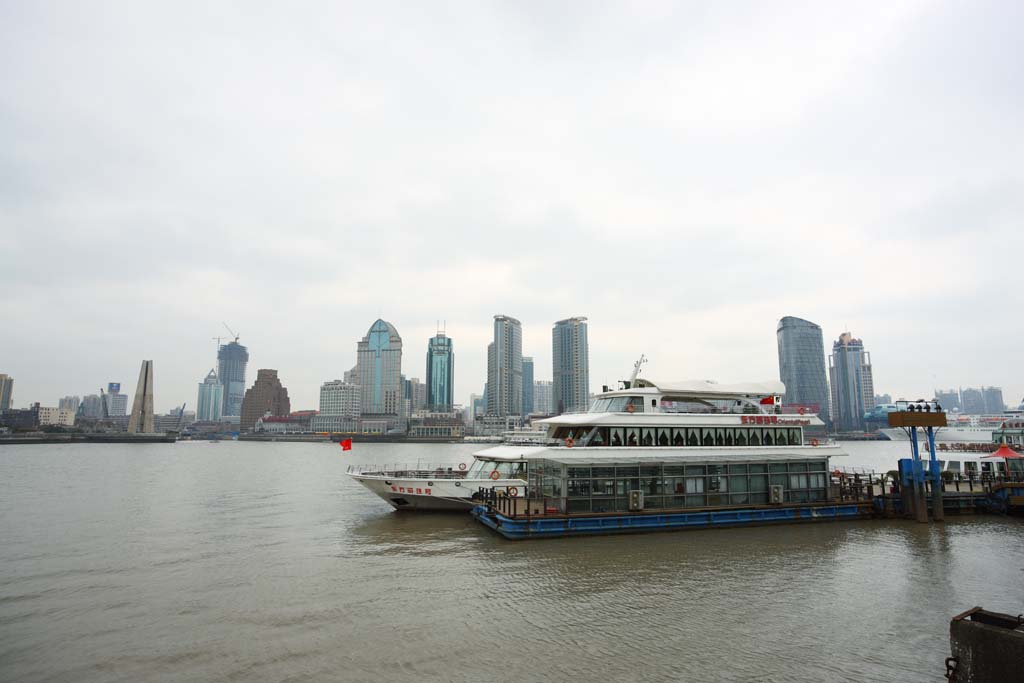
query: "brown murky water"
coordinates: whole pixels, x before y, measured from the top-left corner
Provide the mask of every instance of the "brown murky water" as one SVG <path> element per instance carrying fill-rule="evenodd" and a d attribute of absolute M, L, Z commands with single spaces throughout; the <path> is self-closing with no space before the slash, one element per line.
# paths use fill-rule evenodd
<path fill-rule="evenodd" d="M 979 516 L 928 526 L 905 522 L 862 522 L 518 542 L 504 541 L 463 515 L 400 515 L 343 475 L 347 462 L 459 461 L 475 450 L 472 446 L 357 445 L 351 456 L 322 444 L 183 443 L 143 446 L 0 446 L 0 681 L 295 680 L 479 681 L 484 680 L 941 681 L 948 649 L 948 617 L 975 605 L 1012 613 L 1024 612 L 1024 522 Z M 905 449 L 896 443 L 851 444 L 847 464 L 889 469 Z"/>

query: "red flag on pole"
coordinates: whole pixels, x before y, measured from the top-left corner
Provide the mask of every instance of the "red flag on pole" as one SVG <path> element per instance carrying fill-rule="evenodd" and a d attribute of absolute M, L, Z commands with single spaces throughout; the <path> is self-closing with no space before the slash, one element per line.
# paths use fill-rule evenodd
<path fill-rule="evenodd" d="M 348 438 L 340 441 L 340 444 L 343 451 L 348 451 L 352 450 L 352 438 Z"/>
<path fill-rule="evenodd" d="M 761 405 L 777 405 L 777 397 L 773 396 L 768 396 L 770 397 L 765 397 L 760 400 Z"/>

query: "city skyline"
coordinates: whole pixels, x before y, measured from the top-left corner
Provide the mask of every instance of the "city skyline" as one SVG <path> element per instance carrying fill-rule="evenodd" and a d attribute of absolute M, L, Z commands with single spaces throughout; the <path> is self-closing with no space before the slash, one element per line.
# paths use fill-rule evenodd
<path fill-rule="evenodd" d="M 923 397 L 932 398 L 941 387 L 954 386 L 969 388 L 995 386 L 1001 388 L 1006 406 L 1014 408 L 1024 402 L 1024 387 L 1015 390 L 999 376 L 990 381 L 968 376 L 961 382 L 950 381 L 949 375 L 932 372 L 922 376 L 932 378 L 918 380 L 913 390 L 902 390 L 887 379 L 889 367 L 884 367 L 880 381 L 877 372 L 875 379 L 876 391 L 883 391 L 892 395 L 894 400 L 899 398 L 913 400 Z M 481 354 L 471 347 L 463 350 L 460 356 L 460 372 L 455 375 L 455 405 L 466 405 L 471 393 L 479 392 L 479 385 L 486 381 L 486 353 Z M 169 377 L 165 379 L 161 376 L 161 390 L 156 397 L 156 409 L 159 414 L 180 408 L 183 402 L 193 411 L 196 407 L 195 382 L 175 381 L 182 378 Z M 89 391 L 91 385 L 84 388 L 74 387 L 57 389 L 52 397 L 34 395 L 30 398 L 25 396 L 26 386 L 31 384 L 8 372 L 11 381 L 16 380 L 18 389 L 12 408 L 24 408 L 36 402 L 46 405 L 57 406 L 61 397 L 81 393 L 83 402 L 96 391 Z M 770 342 L 772 346 L 754 350 L 771 354 L 770 363 L 774 366 L 757 376 L 744 374 L 733 367 L 728 373 L 709 378 L 720 382 L 743 381 L 757 381 L 779 377 L 777 338 L 761 339 L 763 345 Z M 307 409 L 316 409 L 319 403 L 320 385 L 325 381 L 322 377 L 307 385 L 304 381 L 290 383 L 289 390 L 292 394 L 294 405 Z M 524 350 L 529 342 L 531 349 L 543 344 L 550 348 L 551 342 L 550 333 L 552 322 L 521 323 Z M 680 367 L 680 363 L 668 363 L 663 359 L 654 358 L 652 362 L 644 365 L 643 376 L 664 379 L 694 379 L 702 376 L 698 370 L 682 375 L 671 375 L 665 368 Z M 337 360 L 333 370 L 327 370 L 326 375 L 347 375 L 356 363 L 355 354 L 343 352 L 330 354 Z M 625 369 L 618 373 L 606 371 L 598 378 L 593 377 L 595 373 L 591 371 L 590 389 L 593 394 L 599 391 L 602 384 L 614 385 L 629 375 Z M 552 358 L 544 353 L 536 354 L 534 364 L 535 380 L 550 380 L 552 376 Z M 322 367 L 322 359 L 309 358 L 305 364 L 286 370 L 290 376 L 311 377 L 310 367 Z M 463 365 L 480 367 L 480 356 L 485 360 L 479 377 L 465 378 Z M 480 331 L 481 325 L 468 326 L 460 336 L 474 337 L 470 330 Z M 840 327 L 832 330 L 825 328 L 825 337 L 838 337 Z M 490 324 L 484 323 L 486 332 L 493 335 L 493 315 Z M 121 392 L 119 399 L 127 408 L 128 395 Z M 426 329 L 435 323 L 422 322 L 416 329 Z M 1008 366 L 1004 377 L 1013 376 L 1012 366 Z M 433 332 L 422 340 L 427 343 L 436 333 L 436 327 Z M 775 317 L 772 328 L 778 327 L 779 319 Z M 878 356 L 872 341 L 872 354 Z M 55 382 L 54 386 L 65 387 L 63 383 Z M 192 387 L 183 390 L 178 385 Z M 103 372 L 107 376 L 119 374 Z M 197 340 L 197 346 L 206 349 Z M 201 353 L 189 356 L 203 357 Z M 758 366 L 766 365 L 762 359 Z M 888 365 L 888 361 L 883 361 L 883 367 Z M 270 359 L 266 364 L 274 365 Z M 216 353 L 212 359 L 216 363 Z"/>

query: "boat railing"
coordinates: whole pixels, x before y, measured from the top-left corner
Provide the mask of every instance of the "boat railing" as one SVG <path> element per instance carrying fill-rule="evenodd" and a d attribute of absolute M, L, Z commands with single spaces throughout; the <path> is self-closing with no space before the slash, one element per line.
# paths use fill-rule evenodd
<path fill-rule="evenodd" d="M 359 464 L 349 465 L 346 471 L 351 474 L 374 475 L 397 478 L 459 479 L 464 479 L 467 473 L 467 469 L 459 469 L 459 464 L 448 463 L 434 464 L 416 462 L 418 463 L 390 464 Z"/>

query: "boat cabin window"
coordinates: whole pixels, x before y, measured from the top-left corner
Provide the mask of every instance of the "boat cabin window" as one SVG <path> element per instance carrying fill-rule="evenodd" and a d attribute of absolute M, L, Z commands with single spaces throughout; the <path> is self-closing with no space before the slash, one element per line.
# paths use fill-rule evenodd
<path fill-rule="evenodd" d="M 493 471 L 498 470 L 500 479 L 520 478 L 525 480 L 526 476 L 526 466 L 525 462 L 506 462 L 487 460 L 476 460 L 467 472 L 467 478 L 472 479 L 479 479 L 490 478 Z"/>
<path fill-rule="evenodd" d="M 601 398 L 596 399 L 592 405 L 590 412 L 644 412 L 644 402 L 642 396 L 613 396 L 615 397 Z"/>
<path fill-rule="evenodd" d="M 579 428 L 559 427 L 554 431 L 554 438 L 562 440 L 573 437 L 575 446 L 584 445 L 582 441 L 593 428 L 594 434 L 586 445 L 591 446 L 699 447 L 796 446 L 804 445 L 800 428 L 768 427 L 747 428 L 719 427 L 614 427 Z"/>

